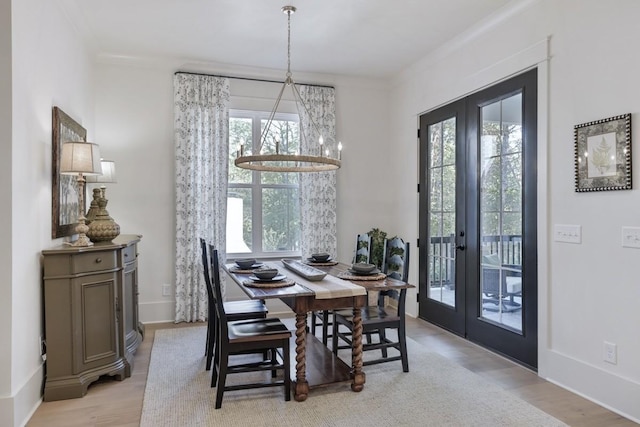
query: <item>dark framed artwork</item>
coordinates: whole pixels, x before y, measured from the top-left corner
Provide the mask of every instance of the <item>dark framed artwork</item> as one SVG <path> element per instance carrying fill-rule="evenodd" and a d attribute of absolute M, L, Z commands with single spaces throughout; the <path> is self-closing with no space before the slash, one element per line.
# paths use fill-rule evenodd
<path fill-rule="evenodd" d="M 574 126 L 575 154 L 575 192 L 583 192 L 632 189 L 631 136 L 631 114 L 625 114 Z"/>
<path fill-rule="evenodd" d="M 54 106 L 52 117 L 53 128 L 52 145 L 52 238 L 57 238 L 69 236 L 75 233 L 75 228 L 78 224 L 80 192 L 76 177 L 71 175 L 60 175 L 60 160 L 63 143 L 73 141 L 86 141 L 86 130 L 59 108 Z M 86 206 L 82 206 L 83 213 Z"/>

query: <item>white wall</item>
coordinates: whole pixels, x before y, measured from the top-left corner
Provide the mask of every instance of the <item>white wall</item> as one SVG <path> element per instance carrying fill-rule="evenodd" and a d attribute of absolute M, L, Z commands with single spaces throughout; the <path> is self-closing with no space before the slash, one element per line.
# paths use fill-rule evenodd
<path fill-rule="evenodd" d="M 12 262 L 11 243 L 12 230 L 10 226 L 0 227 L 0 415 L 0 425 L 11 425 L 13 417 L 13 412 L 11 395 L 12 327 L 12 304 L 11 267 Z M 12 194 L 11 188 L 12 154 L 12 123 L 11 119 L 12 95 L 11 83 L 12 79 L 11 58 L 12 51 L 11 46 L 11 0 L 0 0 L 0 200 L 7 201 L 11 200 Z M 3 203 L 0 207 L 0 219 L 5 225 L 10 224 L 12 219 L 11 208 L 11 203 Z"/>
<path fill-rule="evenodd" d="M 175 222 L 173 111 L 173 75 L 176 70 L 280 80 L 284 79 L 284 71 L 247 69 L 220 64 L 191 64 L 179 60 L 162 62 L 142 59 L 101 58 L 96 71 L 96 142 L 100 144 L 102 156 L 116 161 L 118 183 L 108 187 L 109 213 L 120 224 L 122 233 L 138 233 L 143 235 L 140 247 L 140 317 L 143 322 L 173 321 L 175 305 L 174 297 L 162 296 L 162 284 L 174 284 Z M 387 137 L 388 89 L 381 81 L 347 78 L 334 76 L 294 74 L 297 82 L 327 84 L 336 86 L 337 134 L 344 144 L 343 167 L 338 173 L 339 260 L 350 261 L 356 234 L 376 226 L 382 228 L 389 226 L 389 212 L 383 208 L 389 203 L 386 178 L 389 172 L 372 169 L 372 165 L 383 164 L 389 151 L 386 147 Z M 230 85 L 234 108 L 246 108 L 247 97 L 261 100 L 267 110 L 271 110 L 281 84 L 258 84 L 254 82 L 232 79 Z M 269 309 L 273 313 L 287 312 L 285 305 L 272 302 Z M 229 286 L 228 298 L 244 297 Z"/>
<path fill-rule="evenodd" d="M 38 339 L 43 334 L 42 319 L 42 285 L 40 255 L 41 250 L 61 243 L 61 239 L 51 241 L 51 170 L 52 106 L 57 105 L 87 129 L 89 138 L 93 135 L 92 67 L 82 41 L 77 36 L 73 27 L 55 3 L 44 0 L 20 0 L 12 3 L 12 108 L 11 125 L 12 129 L 11 156 L 11 212 L 4 226 L 10 227 L 11 257 L 10 304 L 5 308 L 3 299 L 1 310 L 10 313 L 10 344 L 6 347 L 3 334 L 2 346 L 10 349 L 10 376 L 0 375 L 2 407 L 10 407 L 10 411 L 0 411 L 0 425 L 21 425 L 37 406 L 40 399 L 43 372 Z"/>
<path fill-rule="evenodd" d="M 640 364 L 640 341 L 636 330 L 640 317 L 637 307 L 640 291 L 637 281 L 640 251 L 621 247 L 621 226 L 639 226 L 637 208 L 640 198 L 639 190 L 589 193 L 574 193 L 573 125 L 625 113 L 636 116 L 640 108 L 640 89 L 637 83 L 640 61 L 629 50 L 640 38 L 640 29 L 635 22 L 640 13 L 640 3 L 633 0 L 606 2 L 595 0 L 530 0 L 520 2 L 518 7 L 495 17 L 489 25 L 475 28 L 429 57 L 422 59 L 395 79 L 392 94 L 392 131 L 402 145 L 392 167 L 406 179 L 417 180 L 415 133 L 419 114 L 537 64 L 539 68 L 539 252 L 539 374 L 544 377 L 636 420 L 640 420 Z M 406 218 L 407 234 L 417 234 L 417 197 L 399 191 L 395 216 Z M 581 245 L 552 242 L 551 231 L 553 224 L 582 224 L 583 240 Z M 613 365 L 603 362 L 603 344 L 605 340 L 618 344 L 618 364 Z M 638 134 L 640 127 L 634 123 L 632 132 Z M 639 182 L 636 177 L 633 187 L 638 188 Z"/>

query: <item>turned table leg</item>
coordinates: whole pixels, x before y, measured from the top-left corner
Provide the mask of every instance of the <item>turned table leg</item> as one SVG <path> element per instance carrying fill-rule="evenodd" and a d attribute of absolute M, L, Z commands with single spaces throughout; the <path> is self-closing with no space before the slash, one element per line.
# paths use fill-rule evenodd
<path fill-rule="evenodd" d="M 351 387 L 352 391 L 359 392 L 363 389 L 365 382 L 365 374 L 362 370 L 363 363 L 362 358 L 362 329 L 363 331 L 361 312 L 359 307 L 353 307 L 353 324 L 352 357 L 352 370 L 351 374 L 353 381 Z"/>
<path fill-rule="evenodd" d="M 296 362 L 296 378 L 294 386 L 294 399 L 297 401 L 303 401 L 307 399 L 309 390 L 309 386 L 306 377 L 306 338 L 307 316 L 307 312 L 302 313 L 296 313 L 296 354 L 295 358 Z"/>

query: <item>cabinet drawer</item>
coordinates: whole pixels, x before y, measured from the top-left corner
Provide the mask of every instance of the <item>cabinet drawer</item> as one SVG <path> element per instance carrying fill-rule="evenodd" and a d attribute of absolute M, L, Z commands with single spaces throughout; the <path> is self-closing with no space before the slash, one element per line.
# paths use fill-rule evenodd
<path fill-rule="evenodd" d="M 115 251 L 99 251 L 73 255 L 71 262 L 72 274 L 77 273 L 82 273 L 100 271 L 113 269 L 117 267 L 117 259 Z"/>
<path fill-rule="evenodd" d="M 132 246 L 128 246 L 123 249 L 124 263 L 126 264 L 135 261 L 137 255 L 136 250 L 136 245 L 130 245 Z"/>

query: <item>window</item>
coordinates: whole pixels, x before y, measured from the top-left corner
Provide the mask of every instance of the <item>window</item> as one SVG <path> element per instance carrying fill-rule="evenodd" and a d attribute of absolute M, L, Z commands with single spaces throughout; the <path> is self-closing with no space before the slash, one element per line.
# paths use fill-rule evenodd
<path fill-rule="evenodd" d="M 260 149 L 260 135 L 268 120 L 269 112 L 261 111 L 231 110 L 229 124 L 229 171 L 227 221 L 227 253 L 231 256 L 250 253 L 257 257 L 280 256 L 300 256 L 300 214 L 298 173 L 259 172 L 238 168 L 234 165 L 234 161 L 241 149 L 246 153 L 258 153 Z M 279 141 L 280 152 L 300 152 L 299 121 L 297 114 L 280 113 L 275 116 L 269 131 L 266 146 L 262 148 L 262 153 L 275 153 L 275 140 Z"/>

